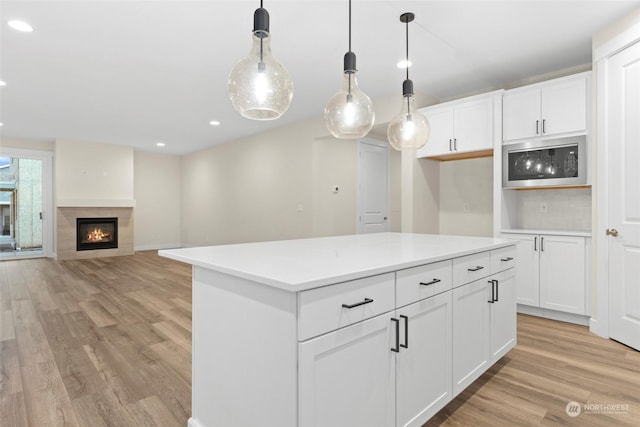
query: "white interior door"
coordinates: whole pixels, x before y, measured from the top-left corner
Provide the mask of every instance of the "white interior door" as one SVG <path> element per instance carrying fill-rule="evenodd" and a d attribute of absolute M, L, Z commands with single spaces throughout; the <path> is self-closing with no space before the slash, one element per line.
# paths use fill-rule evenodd
<path fill-rule="evenodd" d="M 609 143 L 608 184 L 609 201 L 608 214 L 610 235 L 608 243 L 609 263 L 609 336 L 640 351 L 640 170 L 637 166 L 640 162 L 640 95 L 640 42 L 611 57 L 607 66 L 608 94 L 608 138 Z"/>
<path fill-rule="evenodd" d="M 358 170 L 357 225 L 358 233 L 368 233 L 389 231 L 388 207 L 389 177 L 389 152 L 387 146 L 378 144 L 372 141 L 359 141 L 358 146 Z"/>

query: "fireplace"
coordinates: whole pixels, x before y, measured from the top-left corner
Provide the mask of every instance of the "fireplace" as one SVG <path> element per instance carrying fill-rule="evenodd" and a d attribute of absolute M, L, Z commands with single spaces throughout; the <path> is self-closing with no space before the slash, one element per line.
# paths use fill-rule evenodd
<path fill-rule="evenodd" d="M 118 217 L 111 217 L 109 218 L 76 218 L 76 232 L 77 240 L 76 251 L 118 248 Z"/>

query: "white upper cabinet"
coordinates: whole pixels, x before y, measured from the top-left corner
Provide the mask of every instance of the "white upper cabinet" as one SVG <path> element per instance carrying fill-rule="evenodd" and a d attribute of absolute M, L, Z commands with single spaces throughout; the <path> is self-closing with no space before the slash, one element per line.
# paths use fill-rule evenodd
<path fill-rule="evenodd" d="M 431 129 L 430 137 L 426 145 L 417 152 L 417 158 L 430 157 L 454 157 L 459 154 L 470 153 L 493 149 L 494 143 L 494 97 L 497 105 L 501 97 L 502 91 L 490 93 L 440 104 L 419 110 L 428 118 Z"/>
<path fill-rule="evenodd" d="M 535 137 L 542 137 L 573 133 L 585 133 L 587 129 L 587 85 L 589 73 L 583 73 L 576 76 L 567 77 L 507 91 L 503 98 L 503 141 L 511 141 Z"/>

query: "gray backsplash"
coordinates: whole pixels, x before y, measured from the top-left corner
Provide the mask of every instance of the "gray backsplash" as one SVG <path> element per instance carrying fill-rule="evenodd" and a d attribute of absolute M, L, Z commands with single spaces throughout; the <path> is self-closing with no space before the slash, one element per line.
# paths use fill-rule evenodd
<path fill-rule="evenodd" d="M 517 199 L 519 228 L 528 229 L 571 230 L 587 231 L 591 230 L 592 211 L 591 198 L 591 188 L 583 189 L 539 190 L 517 191 Z M 547 205 L 547 213 L 541 212 L 540 206 L 544 201 Z"/>

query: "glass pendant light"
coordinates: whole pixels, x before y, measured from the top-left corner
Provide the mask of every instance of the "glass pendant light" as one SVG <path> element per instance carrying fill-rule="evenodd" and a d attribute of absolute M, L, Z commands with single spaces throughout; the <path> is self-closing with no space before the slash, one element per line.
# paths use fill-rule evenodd
<path fill-rule="evenodd" d="M 263 3 L 261 0 L 260 6 L 254 13 L 253 45 L 249 56 L 237 63 L 231 72 L 228 79 L 228 91 L 229 97 L 235 109 L 244 117 L 256 120 L 271 120 L 276 119 L 286 112 L 290 105 L 293 94 L 293 83 L 287 70 L 272 56 L 270 46 L 269 19 L 268 11 L 262 7 Z"/>
<path fill-rule="evenodd" d="M 330 99 L 324 111 L 325 120 L 327 128 L 334 137 L 342 139 L 352 139 L 364 137 L 372 128 L 375 120 L 375 113 L 370 98 L 359 89 L 356 76 L 356 55 L 351 50 L 351 0 L 349 0 L 349 51 L 344 55 L 343 80 L 341 89 Z"/>
<path fill-rule="evenodd" d="M 388 141 L 395 150 L 416 149 L 423 147 L 426 143 L 430 134 L 430 126 L 425 116 L 416 111 L 413 87 L 413 83 L 409 78 L 409 68 L 407 67 L 406 74 L 406 78 L 403 83 L 403 98 L 401 112 L 389 124 L 387 131 Z M 406 61 L 409 62 L 408 47 L 408 23 L 413 21 L 416 16 L 412 13 L 403 13 L 400 17 L 400 21 L 406 24 Z"/>

